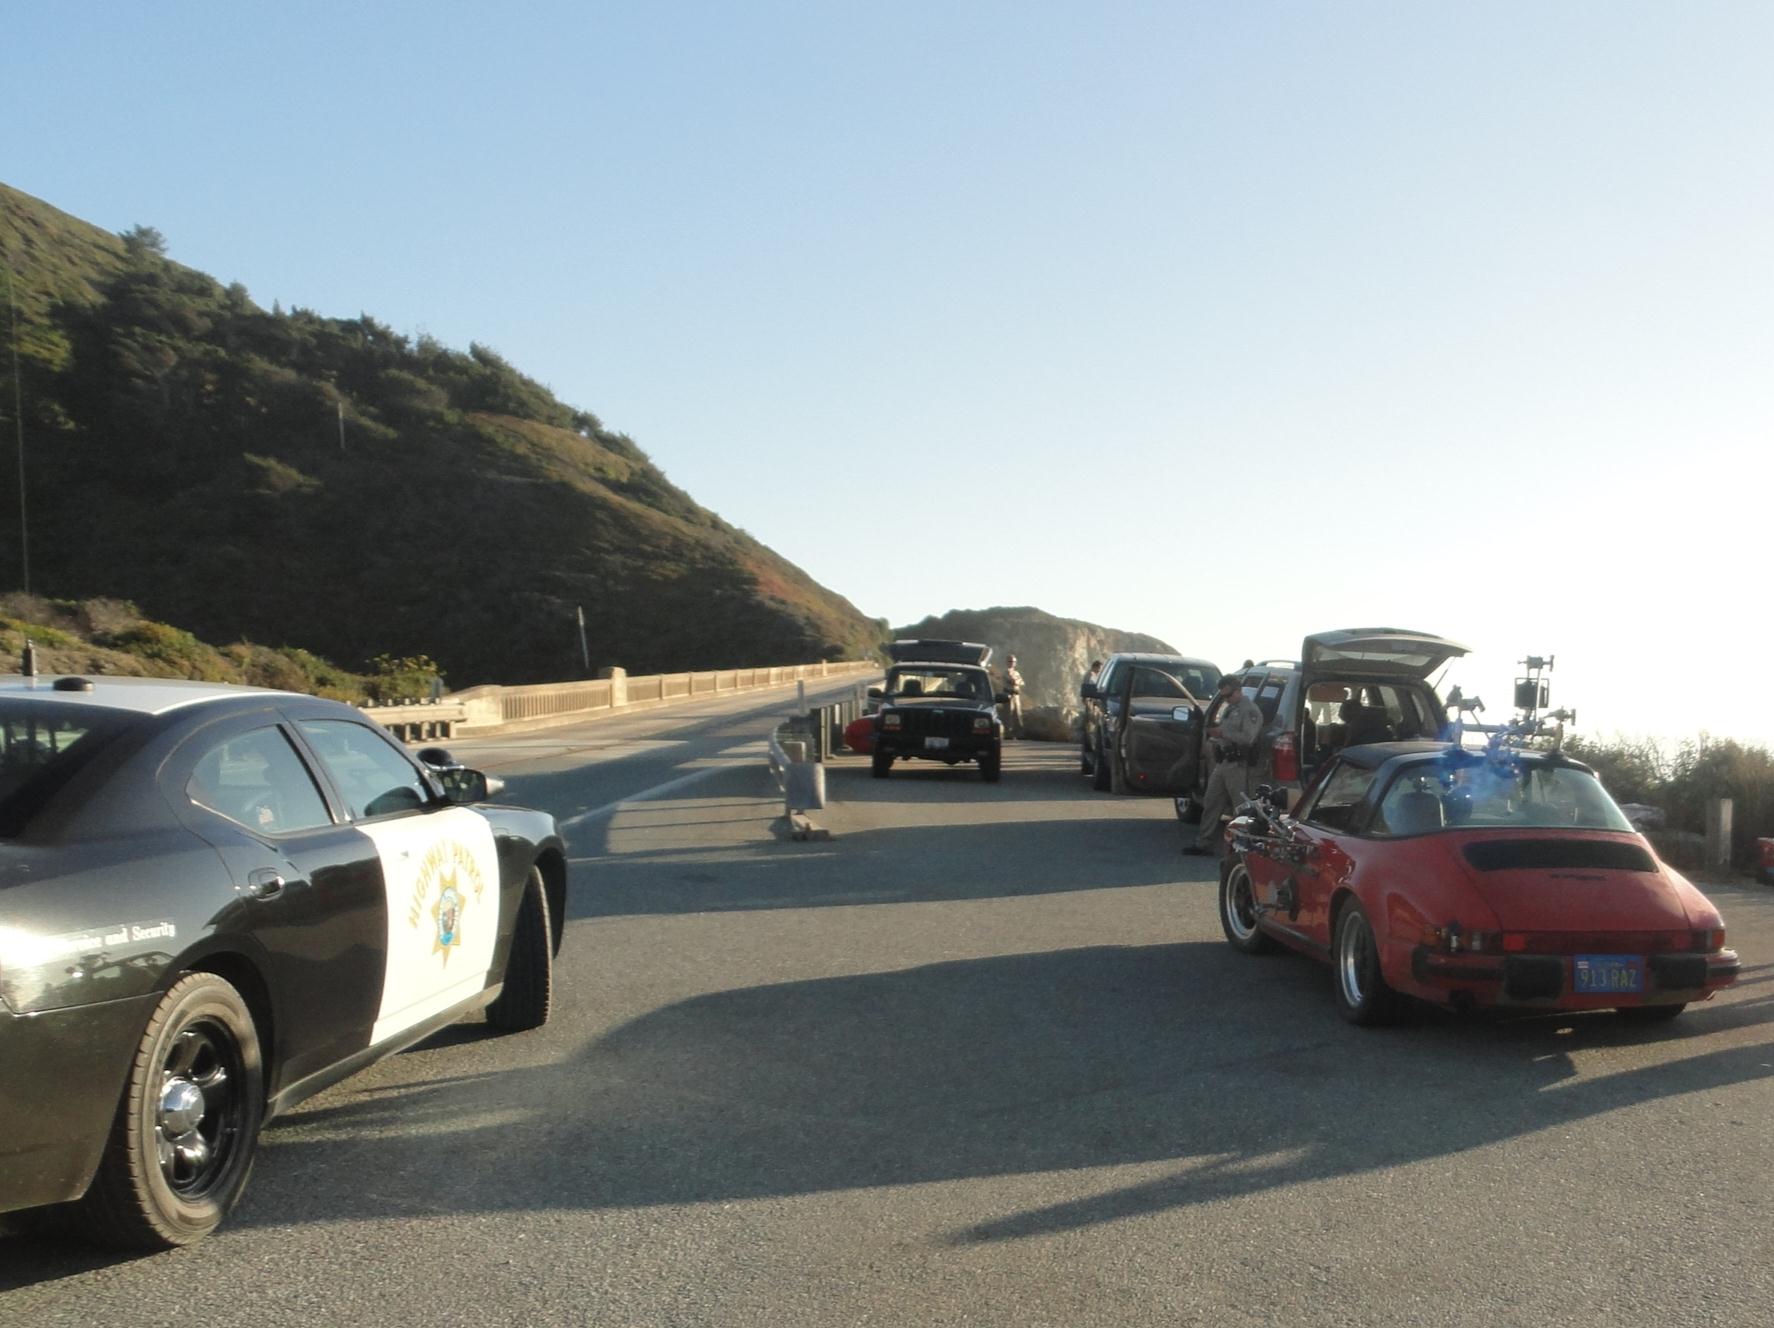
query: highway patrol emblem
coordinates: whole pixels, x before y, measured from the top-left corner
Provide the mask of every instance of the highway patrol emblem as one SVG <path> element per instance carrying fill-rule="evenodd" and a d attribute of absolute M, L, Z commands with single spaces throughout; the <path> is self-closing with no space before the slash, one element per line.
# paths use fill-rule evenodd
<path fill-rule="evenodd" d="M 409 910 L 408 924 L 417 930 L 423 917 L 429 915 L 432 925 L 432 954 L 441 956 L 441 962 L 447 965 L 451 952 L 461 944 L 467 923 L 465 915 L 479 903 L 484 890 L 484 883 L 479 867 L 466 847 L 454 841 L 445 841 L 431 847 L 419 867 Z"/>

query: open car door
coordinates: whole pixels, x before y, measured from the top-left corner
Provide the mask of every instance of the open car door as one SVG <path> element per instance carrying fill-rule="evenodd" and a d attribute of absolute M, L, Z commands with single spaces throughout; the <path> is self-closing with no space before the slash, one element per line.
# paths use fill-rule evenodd
<path fill-rule="evenodd" d="M 1192 695 L 1185 684 L 1172 674 L 1146 664 L 1125 670 L 1127 690 L 1122 695 L 1118 722 L 1122 772 L 1127 786 L 1133 790 L 1181 796 L 1196 792 L 1205 703 Z"/>

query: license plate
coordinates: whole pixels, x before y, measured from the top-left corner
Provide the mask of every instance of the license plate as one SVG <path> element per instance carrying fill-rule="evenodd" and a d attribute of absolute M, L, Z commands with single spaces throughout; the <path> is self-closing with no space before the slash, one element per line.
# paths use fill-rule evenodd
<path fill-rule="evenodd" d="M 1645 962 L 1643 956 L 1625 955 L 1578 955 L 1573 957 L 1573 990 L 1578 993 L 1603 993 L 1607 994 L 1640 993 L 1644 990 Z"/>
<path fill-rule="evenodd" d="M 946 737 L 925 737 L 924 744 L 926 749 L 946 749 L 949 745 L 949 739 Z"/>

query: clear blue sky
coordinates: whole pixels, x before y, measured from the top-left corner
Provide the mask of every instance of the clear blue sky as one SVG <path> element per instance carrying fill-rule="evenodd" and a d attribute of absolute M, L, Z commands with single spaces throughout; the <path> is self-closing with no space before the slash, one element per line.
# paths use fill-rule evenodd
<path fill-rule="evenodd" d="M 1774 738 L 1768 581 L 1774 388 L 1774 7 L 1763 3 L 1331 4 L 43 4 L 12 7 L 0 49 L 0 179 L 109 229 L 155 225 L 177 258 L 271 301 L 380 320 L 460 347 L 475 339 L 640 443 L 678 484 L 873 614 L 900 623 L 952 607 L 1022 604 L 1157 635 L 1223 662 L 1294 653 L 1305 631 L 1376 622 L 1439 630 L 1479 649 L 1463 680 L 1501 706 L 1513 659 L 1556 652 L 1559 700 L 1578 706 L 1584 730 Z"/>

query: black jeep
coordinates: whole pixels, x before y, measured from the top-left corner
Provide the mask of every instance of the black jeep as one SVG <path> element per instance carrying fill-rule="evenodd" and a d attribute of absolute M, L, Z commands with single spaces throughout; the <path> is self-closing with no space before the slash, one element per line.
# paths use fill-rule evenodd
<path fill-rule="evenodd" d="M 893 642 L 888 649 L 893 662 L 887 671 L 885 687 L 869 689 L 869 697 L 877 703 L 872 754 L 872 775 L 886 779 L 894 760 L 911 758 L 941 761 L 951 766 L 966 761 L 976 761 L 985 782 L 997 782 L 1001 774 L 1003 724 L 996 707 L 1005 699 L 994 692 L 988 668 L 991 647 L 967 642 L 913 640 Z"/>

